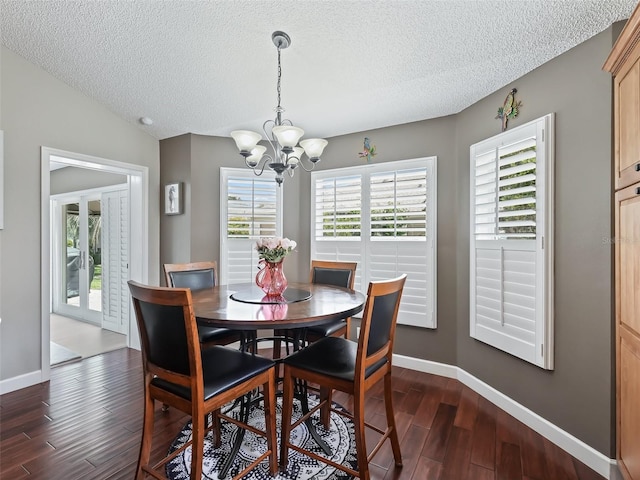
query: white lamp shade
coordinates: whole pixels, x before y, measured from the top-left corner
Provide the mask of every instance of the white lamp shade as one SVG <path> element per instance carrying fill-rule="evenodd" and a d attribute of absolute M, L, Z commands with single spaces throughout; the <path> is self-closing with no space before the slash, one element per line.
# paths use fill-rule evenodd
<path fill-rule="evenodd" d="M 298 165 L 298 161 L 302 160 L 302 155 L 304 152 L 304 148 L 297 147 L 293 147 L 293 152 L 289 157 L 289 162 L 288 160 L 289 165 Z"/>
<path fill-rule="evenodd" d="M 279 144 L 283 147 L 294 147 L 298 142 L 300 138 L 304 135 L 304 131 L 297 127 L 285 125 L 273 127 L 272 131 L 276 138 Z"/>
<path fill-rule="evenodd" d="M 251 152 L 257 144 L 262 138 L 260 134 L 255 132 L 243 130 L 237 130 L 231 132 L 231 137 L 235 140 L 237 147 L 240 151 L 244 151 Z"/>
<path fill-rule="evenodd" d="M 254 166 L 257 165 L 262 158 L 266 150 L 266 147 L 261 145 L 257 145 L 251 150 L 251 154 L 250 156 L 246 158 L 246 162 L 250 165 Z"/>
<path fill-rule="evenodd" d="M 306 139 L 300 142 L 300 146 L 303 147 L 306 153 L 309 158 L 319 158 L 322 154 L 324 149 L 328 143 L 328 141 L 323 139 L 317 139 Z"/>

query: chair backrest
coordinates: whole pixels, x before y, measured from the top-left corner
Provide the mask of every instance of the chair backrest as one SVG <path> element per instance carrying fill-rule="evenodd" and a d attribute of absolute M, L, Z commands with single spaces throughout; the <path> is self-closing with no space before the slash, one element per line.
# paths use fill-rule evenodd
<path fill-rule="evenodd" d="M 167 286 L 181 288 L 189 288 L 192 290 L 199 290 L 213 287 L 217 285 L 217 261 L 198 262 L 177 264 L 163 264 Z"/>
<path fill-rule="evenodd" d="M 353 289 L 355 280 L 356 262 L 323 261 L 317 260 L 312 260 L 310 272 L 310 283 L 319 284 L 323 284 Z"/>
<path fill-rule="evenodd" d="M 197 325 L 193 311 L 191 292 L 188 288 L 168 288 L 147 286 L 134 281 L 127 281 L 132 297 L 141 341 L 144 372 L 186 387 L 194 387 L 198 382 L 202 385 L 202 368 Z"/>
<path fill-rule="evenodd" d="M 367 298 L 361 323 L 360 334 L 358 341 L 358 350 L 356 362 L 356 375 L 365 375 L 365 370 L 378 362 L 383 362 L 385 358 L 391 364 L 397 319 L 402 293 L 407 275 L 404 274 L 396 278 L 384 281 L 374 281 L 369 283 Z"/>

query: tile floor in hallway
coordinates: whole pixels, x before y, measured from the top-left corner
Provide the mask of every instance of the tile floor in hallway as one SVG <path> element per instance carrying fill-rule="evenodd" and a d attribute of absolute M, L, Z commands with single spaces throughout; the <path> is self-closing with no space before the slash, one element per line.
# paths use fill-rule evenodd
<path fill-rule="evenodd" d="M 51 313 L 50 340 L 72 351 L 77 353 L 83 358 L 87 358 L 102 353 L 126 347 L 126 336 L 80 321 L 59 315 Z"/>

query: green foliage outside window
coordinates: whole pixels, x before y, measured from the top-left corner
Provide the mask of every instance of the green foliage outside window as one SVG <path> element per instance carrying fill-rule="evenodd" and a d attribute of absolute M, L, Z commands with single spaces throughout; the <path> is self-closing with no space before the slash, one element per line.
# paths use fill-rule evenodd
<path fill-rule="evenodd" d="M 499 201 L 503 202 L 520 199 L 530 199 L 529 202 L 517 205 L 501 206 L 499 214 L 499 221 L 512 222 L 526 222 L 530 225 L 504 226 L 499 228 L 499 234 L 528 234 L 519 238 L 526 238 L 535 237 L 536 233 L 536 191 L 535 193 L 536 181 L 535 179 L 524 179 L 520 182 L 505 186 L 500 188 L 499 194 L 500 196 Z M 501 158 L 506 159 L 510 157 L 530 152 L 531 156 L 523 160 L 517 160 L 512 163 L 503 165 L 500 170 L 506 170 L 515 167 L 527 164 L 535 164 L 532 169 L 504 176 L 499 176 L 501 181 L 514 178 L 523 177 L 532 173 L 535 175 L 535 165 L 536 161 L 535 152 L 535 147 L 530 147 L 513 153 Z M 534 187 L 533 191 L 510 193 L 508 192 L 527 187 Z M 523 215 L 513 215 L 505 216 L 503 213 L 523 211 Z"/>
<path fill-rule="evenodd" d="M 392 206 L 387 208 L 379 208 L 371 210 L 372 224 L 372 237 L 406 237 L 413 236 L 424 237 L 426 229 L 425 208 L 418 212 Z M 332 212 L 324 212 L 323 217 L 323 237 L 360 237 L 360 210 L 351 210 L 337 215 Z"/>

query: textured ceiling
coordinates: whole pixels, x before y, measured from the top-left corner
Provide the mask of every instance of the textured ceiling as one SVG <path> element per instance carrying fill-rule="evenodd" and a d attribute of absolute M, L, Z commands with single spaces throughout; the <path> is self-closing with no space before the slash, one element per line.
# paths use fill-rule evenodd
<path fill-rule="evenodd" d="M 277 51 L 270 39 L 273 31 L 282 30 L 289 34 L 293 44 L 282 52 L 282 106 L 286 108 L 285 117 L 306 130 L 305 136 L 327 137 L 432 118 L 456 113 L 496 90 L 509 87 L 511 82 L 545 62 L 629 16 L 638 0 L 389 0 L 385 1 L 353 0 L 111 0 L 46 1 L 0 0 L 2 44 L 160 139 L 187 133 L 226 136 L 235 128 L 261 129 L 263 121 L 273 117 L 276 103 Z M 139 124 L 137 120 L 145 115 L 155 121 L 150 127 Z"/>

